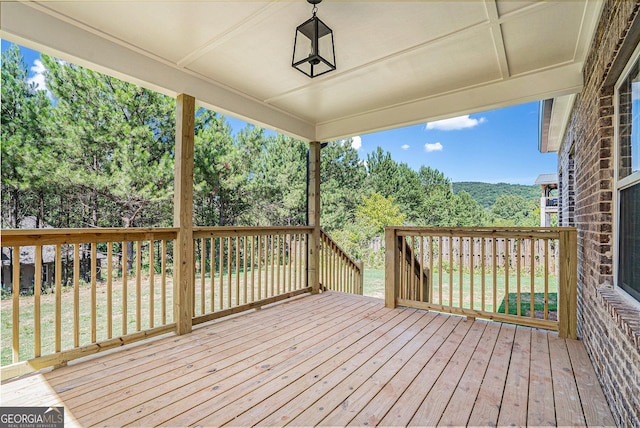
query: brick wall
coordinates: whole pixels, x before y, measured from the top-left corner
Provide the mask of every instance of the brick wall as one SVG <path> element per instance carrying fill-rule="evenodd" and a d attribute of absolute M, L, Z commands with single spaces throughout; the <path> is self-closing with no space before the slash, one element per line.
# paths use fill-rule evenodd
<path fill-rule="evenodd" d="M 617 422 L 621 426 L 640 426 L 640 322 L 638 312 L 634 304 L 620 297 L 620 291 L 613 287 L 613 205 L 614 183 L 614 86 L 609 82 L 617 80 L 618 76 L 610 76 L 620 68 L 614 66 L 621 52 L 628 49 L 624 42 L 627 35 L 636 33 L 632 29 L 640 8 L 640 1 L 605 1 L 600 22 L 584 67 L 584 90 L 577 96 L 564 140 L 558 153 L 561 191 L 561 226 L 575 226 L 578 230 L 578 334 L 584 341 Z"/>

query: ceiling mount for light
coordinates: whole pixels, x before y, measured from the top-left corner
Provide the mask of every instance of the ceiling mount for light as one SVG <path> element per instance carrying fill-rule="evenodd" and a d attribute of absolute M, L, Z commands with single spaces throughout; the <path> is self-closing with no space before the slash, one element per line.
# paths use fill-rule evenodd
<path fill-rule="evenodd" d="M 311 78 L 313 78 L 336 69 L 335 62 L 335 54 L 332 30 L 316 16 L 317 6 L 322 0 L 307 0 L 307 2 L 313 5 L 312 17 L 296 28 L 292 66 Z"/>

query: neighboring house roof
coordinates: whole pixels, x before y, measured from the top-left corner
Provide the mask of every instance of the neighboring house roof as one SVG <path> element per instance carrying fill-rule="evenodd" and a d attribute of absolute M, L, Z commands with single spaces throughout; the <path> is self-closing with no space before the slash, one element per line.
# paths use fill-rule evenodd
<path fill-rule="evenodd" d="M 534 184 L 536 185 L 540 185 L 557 184 L 558 182 L 558 177 L 557 173 L 550 173 L 546 174 L 542 174 L 538 176 Z"/>

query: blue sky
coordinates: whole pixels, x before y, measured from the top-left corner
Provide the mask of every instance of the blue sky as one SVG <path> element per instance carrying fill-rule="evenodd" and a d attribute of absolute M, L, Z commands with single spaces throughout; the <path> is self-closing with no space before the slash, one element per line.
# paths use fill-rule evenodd
<path fill-rule="evenodd" d="M 542 154 L 538 150 L 538 103 L 534 102 L 465 116 L 370 134 L 354 136 L 353 144 L 358 150 L 360 158 L 364 159 L 379 146 L 390 153 L 397 162 L 405 162 L 416 171 L 422 165 L 438 169 L 453 181 L 479 181 L 493 183 L 533 184 L 539 174 L 557 172 L 557 158 L 555 153 Z M 23 58 L 30 69 L 30 77 L 37 83 L 42 82 L 40 74 L 42 67 L 39 61 L 39 53 L 22 47 Z M 239 131 L 246 123 L 233 118 L 228 118 L 233 131 Z M 2 52 L 11 45 L 6 41 L 2 40 Z"/>

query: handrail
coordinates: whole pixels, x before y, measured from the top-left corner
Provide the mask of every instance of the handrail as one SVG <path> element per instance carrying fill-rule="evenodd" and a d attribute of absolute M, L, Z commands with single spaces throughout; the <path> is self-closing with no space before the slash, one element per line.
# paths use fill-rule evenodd
<path fill-rule="evenodd" d="M 4 292 L 8 290 L 7 284 L 11 283 L 12 307 L 2 316 L 11 316 L 12 333 L 3 332 L 3 347 L 2 379 L 53 365 L 61 365 L 71 360 L 114 347 L 173 331 L 172 282 L 173 246 L 177 233 L 175 228 L 98 228 L 94 229 L 56 229 L 2 230 L 3 261 L 2 278 Z M 32 334 L 27 334 L 21 326 L 33 324 Z M 6 350 L 11 351 L 9 366 L 6 362 Z M 32 265 L 33 279 L 24 265 Z M 25 318 L 25 314 L 33 311 L 33 319 Z M 20 298 L 22 292 L 33 295 Z"/>
<path fill-rule="evenodd" d="M 11 283 L 11 307 L 3 309 L 2 317 L 11 318 L 11 330 L 3 332 L 1 379 L 6 379 L 46 367 L 63 365 L 71 360 L 154 336 L 175 332 L 173 290 L 173 252 L 179 228 L 94 228 L 88 229 L 2 230 L 2 274 L 3 292 L 7 292 Z M 309 238 L 315 229 L 309 226 L 275 227 L 197 227 L 193 229 L 194 250 L 193 287 L 190 302 L 193 325 L 263 306 L 312 291 L 307 275 Z M 353 260 L 325 233 L 321 232 L 321 280 L 326 289 L 362 294 L 362 263 Z M 33 282 L 25 269 L 25 264 L 33 265 Z M 23 327 L 27 324 L 33 325 L 31 332 Z"/>
<path fill-rule="evenodd" d="M 321 230 L 321 241 L 322 243 L 320 255 L 321 264 L 320 277 L 320 281 L 324 289 L 329 290 L 341 291 L 356 294 L 363 295 L 363 280 L 364 266 L 361 261 L 357 261 L 351 257 L 323 230 Z"/>
<path fill-rule="evenodd" d="M 577 233 L 575 228 L 496 228 L 490 227 L 470 228 L 386 227 L 385 232 L 385 300 L 388 307 L 399 305 L 478 317 L 558 330 L 561 336 L 575 338 L 577 333 L 576 303 L 577 287 Z M 557 296 L 557 321 L 550 318 L 551 298 Z M 421 301 L 417 298 L 423 286 L 428 288 L 427 299 Z M 415 274 L 418 264 L 420 270 L 429 272 L 428 279 Z M 551 281 L 557 269 L 557 282 Z M 416 257 L 406 257 L 410 251 Z"/>

